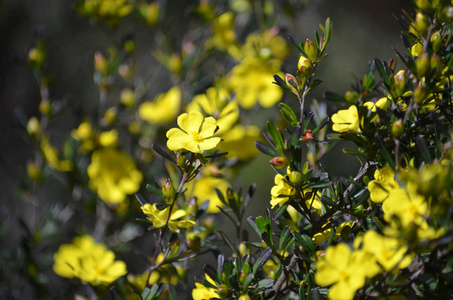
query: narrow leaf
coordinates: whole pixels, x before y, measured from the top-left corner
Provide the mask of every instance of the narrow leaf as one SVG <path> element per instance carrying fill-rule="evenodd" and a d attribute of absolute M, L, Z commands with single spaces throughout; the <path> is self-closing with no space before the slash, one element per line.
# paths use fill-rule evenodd
<path fill-rule="evenodd" d="M 268 260 L 271 257 L 272 253 L 272 249 L 268 247 L 268 248 L 263 249 L 260 253 L 254 265 L 253 264 L 252 273 L 255 274 L 256 274 L 258 270 L 260 270 L 262 267 Z"/>
<path fill-rule="evenodd" d="M 283 154 L 278 153 L 275 149 L 267 145 L 262 142 L 258 141 L 255 142 L 255 147 L 260 151 L 265 154 L 270 156 L 273 157 L 281 156 Z"/>
<path fill-rule="evenodd" d="M 161 189 L 154 186 L 150 184 L 147 184 L 146 186 L 147 190 L 151 192 L 153 194 L 159 197 L 163 197 L 163 195 Z"/>
<path fill-rule="evenodd" d="M 269 120 L 266 124 L 266 127 L 269 134 L 273 140 L 275 142 L 276 146 L 275 150 L 278 152 L 282 152 L 283 148 L 283 138 L 280 133 L 279 133 L 275 127 L 275 125 L 270 121 Z"/>
<path fill-rule="evenodd" d="M 168 153 L 161 148 L 156 144 L 152 144 L 152 146 L 153 150 L 163 157 L 171 161 L 176 164 L 176 159 L 168 154 Z"/>

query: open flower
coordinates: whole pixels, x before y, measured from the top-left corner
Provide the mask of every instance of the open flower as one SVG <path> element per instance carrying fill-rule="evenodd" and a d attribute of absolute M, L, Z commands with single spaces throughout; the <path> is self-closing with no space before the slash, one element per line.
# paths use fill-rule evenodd
<path fill-rule="evenodd" d="M 186 212 L 183 210 L 173 210 L 169 219 L 168 218 L 169 210 L 170 212 L 170 206 L 162 210 L 157 209 L 157 204 L 152 205 L 148 203 L 141 207 L 143 213 L 152 221 L 154 228 L 159 228 L 164 227 L 168 219 L 168 228 L 173 232 L 179 233 L 179 228 L 188 228 L 194 226 L 195 222 L 191 220 L 181 220 L 177 221 L 177 219 L 185 216 Z"/>
<path fill-rule="evenodd" d="M 178 87 L 172 87 L 168 92 L 158 95 L 154 101 L 147 101 L 141 104 L 139 108 L 139 114 L 140 118 L 146 121 L 151 124 L 158 125 L 169 123 L 173 121 L 177 114 L 179 109 L 181 98 L 181 89 Z"/>
<path fill-rule="evenodd" d="M 341 110 L 336 113 L 332 116 L 332 122 L 334 123 L 332 128 L 333 130 L 341 133 L 349 131 L 356 132 L 360 132 L 359 125 L 359 120 L 357 106 L 353 105 L 346 110 Z"/>
<path fill-rule="evenodd" d="M 374 174 L 375 180 L 369 182 L 368 186 L 370 193 L 370 199 L 376 203 L 380 203 L 384 202 L 387 198 L 390 191 L 394 189 L 399 187 L 398 183 L 395 180 L 395 173 L 390 167 L 386 166 L 381 169 L 376 170 Z"/>
<path fill-rule="evenodd" d="M 130 157 L 125 153 L 112 148 L 107 148 L 98 150 L 93 153 L 91 163 L 88 167 L 87 170 L 90 180 L 89 185 L 92 190 L 98 193 L 101 199 L 110 204 L 117 204 L 125 200 L 127 194 L 131 194 L 137 192 L 143 177 L 140 171 L 136 169 L 136 168 Z"/>
<path fill-rule="evenodd" d="M 65 244 L 60 246 L 58 250 L 54 255 L 54 263 L 53 268 L 54 272 L 60 276 L 67 278 L 72 278 L 76 277 L 93 285 L 109 284 L 127 273 L 126 264 L 122 261 L 116 261 L 114 253 L 106 248 L 104 244 L 95 242 L 90 235 L 85 235 L 80 237 L 76 237 L 71 244 Z"/>
<path fill-rule="evenodd" d="M 364 265 L 360 255 L 356 251 L 352 252 L 350 248 L 345 244 L 337 244 L 339 245 L 327 247 L 325 256 L 321 257 L 317 265 L 317 271 L 315 275 L 315 279 L 316 283 L 322 286 L 332 286 L 328 294 L 329 299 L 353 299 L 357 290 L 365 284 L 366 274 Z"/>
<path fill-rule="evenodd" d="M 173 128 L 168 131 L 166 135 L 168 139 L 167 143 L 167 147 L 171 150 L 175 151 L 184 149 L 194 153 L 203 153 L 204 150 L 209 150 L 215 148 L 222 138 L 217 137 L 213 137 L 217 128 L 216 120 L 212 117 L 204 118 L 200 112 L 196 111 L 193 111 L 188 114 L 184 113 L 179 116 L 177 120 L 177 123 L 180 128 Z"/>

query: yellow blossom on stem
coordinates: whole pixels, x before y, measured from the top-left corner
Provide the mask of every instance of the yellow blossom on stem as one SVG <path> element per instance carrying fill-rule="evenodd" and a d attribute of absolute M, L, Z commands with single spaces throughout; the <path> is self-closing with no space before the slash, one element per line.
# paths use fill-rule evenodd
<path fill-rule="evenodd" d="M 232 127 L 239 117 L 239 108 L 236 100 L 230 101 L 230 95 L 226 89 L 222 88 L 211 87 L 206 90 L 205 94 L 200 94 L 195 96 L 192 101 L 187 107 L 187 112 L 198 111 L 215 118 L 220 129 L 216 133 L 220 135 L 229 131 Z"/>
<path fill-rule="evenodd" d="M 194 226 L 195 222 L 191 220 L 178 220 L 186 215 L 185 211 L 180 209 L 178 210 L 173 209 L 169 219 L 168 216 L 171 207 L 168 207 L 162 210 L 157 209 L 157 204 L 152 205 L 148 203 L 141 207 L 143 212 L 153 224 L 154 228 L 159 228 L 164 227 L 168 218 L 168 227 L 172 232 L 179 233 L 179 228 L 188 228 Z"/>
<path fill-rule="evenodd" d="M 169 123 L 173 121 L 177 114 L 179 110 L 181 99 L 181 89 L 178 87 L 172 87 L 168 92 L 160 94 L 152 101 L 147 101 L 141 104 L 139 108 L 139 114 L 140 118 L 146 121 L 151 124 L 155 125 L 159 125 Z"/>
<path fill-rule="evenodd" d="M 193 111 L 188 114 L 184 113 L 179 116 L 177 120 L 178 126 L 181 128 L 173 128 L 168 131 L 166 135 L 168 139 L 167 146 L 170 150 L 177 151 L 183 149 L 195 153 L 203 153 L 204 150 L 214 149 L 221 140 L 221 138 L 213 136 L 217 129 L 217 125 L 216 120 L 212 117 L 204 118 L 200 112 L 196 111 Z"/>
<path fill-rule="evenodd" d="M 109 284 L 127 273 L 126 268 L 126 264 L 122 261 L 115 260 L 115 256 L 113 252 L 107 249 L 105 245 L 101 243 L 96 243 L 90 235 L 85 235 L 80 237 L 76 237 L 71 244 L 65 244 L 60 246 L 58 250 L 54 255 L 54 262 L 53 269 L 55 273 L 62 277 L 71 278 L 77 277 L 83 281 L 94 285 Z"/>
<path fill-rule="evenodd" d="M 370 199 L 376 203 L 380 203 L 384 202 L 387 198 L 390 191 L 394 189 L 399 187 L 398 183 L 395 180 L 395 172 L 388 166 L 386 166 L 381 169 L 376 170 L 374 174 L 375 180 L 370 181 L 368 184 L 368 188 L 370 192 Z"/>
<path fill-rule="evenodd" d="M 72 161 L 68 160 L 60 160 L 58 157 L 58 153 L 57 149 L 53 147 L 50 143 L 48 135 L 43 135 L 41 142 L 41 150 L 45 159 L 47 163 L 50 168 L 55 169 L 59 171 L 66 172 L 70 171 L 73 169 L 73 165 Z"/>
<path fill-rule="evenodd" d="M 92 190 L 98 193 L 101 199 L 110 204 L 118 204 L 126 199 L 126 195 L 134 193 L 138 191 L 143 177 L 140 171 L 136 169 L 136 168 L 130 157 L 125 153 L 112 148 L 107 148 L 98 150 L 93 153 L 91 163 L 87 169 L 88 175 L 90 179 L 89 185 Z"/>
<path fill-rule="evenodd" d="M 375 259 L 383 269 L 387 272 L 392 271 L 394 268 L 401 269 L 405 268 L 410 265 L 413 257 L 406 255 L 407 249 L 407 245 L 405 245 L 400 241 L 395 238 L 385 236 L 381 235 L 376 232 L 372 230 L 368 230 L 365 234 L 363 238 L 363 250 L 367 252 L 372 253 Z"/>
<path fill-rule="evenodd" d="M 328 247 L 324 256 L 320 258 L 317 264 L 317 271 L 315 274 L 315 279 L 316 283 L 322 286 L 328 286 L 332 285 L 328 294 L 329 299 L 343 299 L 341 300 L 353 299 L 356 292 L 359 289 L 365 284 L 366 275 L 362 261 L 355 251 L 353 253 L 347 244 L 338 244 L 338 245 Z"/>
<path fill-rule="evenodd" d="M 211 277 L 206 274 L 205 273 L 205 277 L 208 283 L 209 283 L 213 286 L 215 286 L 215 288 L 211 287 L 207 287 L 201 283 L 195 282 L 195 287 L 192 291 L 192 296 L 193 300 L 200 300 L 217 299 L 221 299 L 221 297 L 219 294 L 219 287 L 216 283 Z M 220 287 L 223 288 L 222 284 Z"/>
<path fill-rule="evenodd" d="M 278 73 L 281 76 L 283 76 L 280 71 L 280 64 L 276 63 L 268 64 L 257 58 L 251 57 L 247 57 L 238 65 L 232 69 L 229 83 L 236 94 L 239 105 L 245 109 L 251 109 L 258 103 L 265 108 L 269 108 L 278 102 L 283 95 L 283 91 L 279 86 L 272 84 L 274 74 Z"/>
<path fill-rule="evenodd" d="M 332 122 L 334 123 L 332 128 L 333 130 L 341 133 L 349 131 L 356 132 L 360 132 L 359 123 L 358 111 L 356 106 L 352 105 L 346 110 L 341 110 L 336 113 L 332 116 Z"/>

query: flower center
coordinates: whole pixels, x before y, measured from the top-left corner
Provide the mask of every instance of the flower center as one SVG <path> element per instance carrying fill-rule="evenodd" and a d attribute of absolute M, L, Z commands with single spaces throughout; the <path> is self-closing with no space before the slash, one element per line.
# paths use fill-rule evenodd
<path fill-rule="evenodd" d="M 203 138 L 202 137 L 198 132 L 192 131 L 194 132 L 191 132 L 193 139 L 196 142 L 201 142 Z"/>
<path fill-rule="evenodd" d="M 340 279 L 340 281 L 347 281 L 350 276 L 348 271 L 346 270 L 341 270 L 339 275 Z"/>

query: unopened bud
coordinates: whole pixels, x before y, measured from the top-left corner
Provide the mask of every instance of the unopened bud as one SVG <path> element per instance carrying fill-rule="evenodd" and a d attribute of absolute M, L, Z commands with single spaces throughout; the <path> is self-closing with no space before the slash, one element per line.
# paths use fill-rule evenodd
<path fill-rule="evenodd" d="M 394 96 L 399 96 L 403 94 L 404 88 L 406 84 L 406 76 L 404 70 L 400 70 L 394 77 L 394 84 L 392 87 L 392 92 L 396 95 Z"/>
<path fill-rule="evenodd" d="M 300 88 L 297 79 L 292 75 L 288 73 L 286 73 L 285 76 L 286 83 L 288 88 L 296 95 L 298 96 L 300 93 Z"/>
<path fill-rule="evenodd" d="M 415 23 L 415 29 L 423 36 L 427 33 L 429 26 L 429 22 L 427 18 L 421 13 L 420 12 L 416 14 Z"/>
<path fill-rule="evenodd" d="M 179 74 L 183 71 L 183 67 L 182 60 L 180 55 L 176 53 L 173 53 L 170 57 L 168 61 L 168 65 L 167 66 L 170 71 L 175 74 Z"/>
<path fill-rule="evenodd" d="M 239 282 L 242 284 L 245 280 L 248 274 L 249 273 L 244 272 L 246 271 L 241 270 L 239 273 Z"/>
<path fill-rule="evenodd" d="M 311 63 L 310 60 L 302 55 L 299 57 L 298 66 L 298 70 L 303 74 L 305 74 L 308 69 L 309 68 L 311 67 Z"/>
<path fill-rule="evenodd" d="M 97 71 L 102 75 L 105 76 L 107 75 L 109 71 L 109 67 L 108 63 L 106 59 L 101 52 L 100 53 L 99 51 L 95 53 L 94 58 L 94 66 Z"/>
<path fill-rule="evenodd" d="M 312 41 L 308 39 L 306 39 L 306 41 L 304 45 L 304 50 L 308 57 L 311 61 L 315 61 L 317 57 L 318 50 L 316 44 Z"/>
<path fill-rule="evenodd" d="M 51 114 L 51 110 L 52 110 L 50 102 L 48 99 L 42 99 L 39 105 L 39 110 L 43 115 L 47 115 L 47 116 Z"/>
<path fill-rule="evenodd" d="M 135 95 L 134 91 L 128 88 L 126 88 L 121 91 L 120 100 L 121 103 L 126 106 L 129 107 L 133 106 L 135 102 Z"/>
<path fill-rule="evenodd" d="M 37 48 L 31 48 L 28 54 L 28 61 L 32 64 L 36 66 L 40 67 L 43 65 L 44 61 L 44 53 L 40 50 Z"/>
<path fill-rule="evenodd" d="M 167 179 L 165 184 L 163 185 L 162 190 L 163 197 L 166 202 L 172 204 L 175 198 L 176 192 L 170 180 L 171 179 Z"/>
<path fill-rule="evenodd" d="M 438 55 L 434 54 L 431 57 L 431 62 L 430 60 L 431 67 L 432 69 L 436 69 L 436 73 L 438 73 L 442 72 L 444 66 L 442 61 L 440 57 Z"/>
<path fill-rule="evenodd" d="M 431 11 L 431 0 L 415 0 L 415 3 L 417 7 L 421 10 L 425 12 L 427 12 Z"/>
<path fill-rule="evenodd" d="M 218 287 L 218 291 L 219 295 L 221 298 L 221 299 L 225 299 L 228 296 L 229 290 L 226 284 L 220 284 Z"/>
<path fill-rule="evenodd" d="M 177 165 L 183 169 L 185 169 L 187 165 L 186 166 L 186 161 L 184 156 L 180 155 L 177 155 L 176 158 Z"/>
<path fill-rule="evenodd" d="M 297 186 L 300 186 L 302 183 L 302 177 L 301 173 L 296 171 L 292 171 L 289 175 L 290 182 Z"/>
<path fill-rule="evenodd" d="M 348 103 L 351 104 L 356 104 L 358 103 L 359 95 L 355 92 L 351 91 L 347 91 L 345 94 L 345 98 Z"/>
<path fill-rule="evenodd" d="M 394 137 L 399 138 L 404 132 L 404 126 L 401 120 L 396 120 L 392 125 L 392 134 Z"/>
<path fill-rule="evenodd" d="M 426 97 L 426 91 L 424 87 L 420 85 L 419 85 L 414 89 L 413 96 L 414 100 L 418 105 L 422 104 Z"/>
<path fill-rule="evenodd" d="M 442 38 L 439 31 L 437 31 L 431 35 L 430 41 L 434 52 L 436 53 L 439 51 L 442 44 Z"/>
<path fill-rule="evenodd" d="M 31 117 L 28 122 L 27 125 L 27 131 L 29 135 L 35 138 L 39 135 L 41 128 L 39 120 L 35 117 Z"/>
<path fill-rule="evenodd" d="M 245 295 L 241 295 L 238 300 L 250 300 L 250 296 L 246 294 Z"/>
<path fill-rule="evenodd" d="M 283 168 L 288 166 L 288 162 L 286 158 L 284 157 L 275 157 L 270 160 L 270 163 L 274 168 L 279 169 Z"/>
<path fill-rule="evenodd" d="M 124 50 L 128 53 L 131 54 L 135 51 L 135 42 L 132 40 L 130 39 L 126 41 L 125 42 L 123 46 Z"/>
<path fill-rule="evenodd" d="M 430 59 L 427 53 L 423 53 L 422 55 L 417 58 L 416 62 L 416 66 L 417 72 L 419 76 L 423 76 L 429 71 L 430 67 Z"/>
<path fill-rule="evenodd" d="M 311 129 L 306 129 L 304 133 L 302 135 L 302 139 L 307 142 L 308 141 L 313 141 L 313 138 L 314 136 Z"/>

